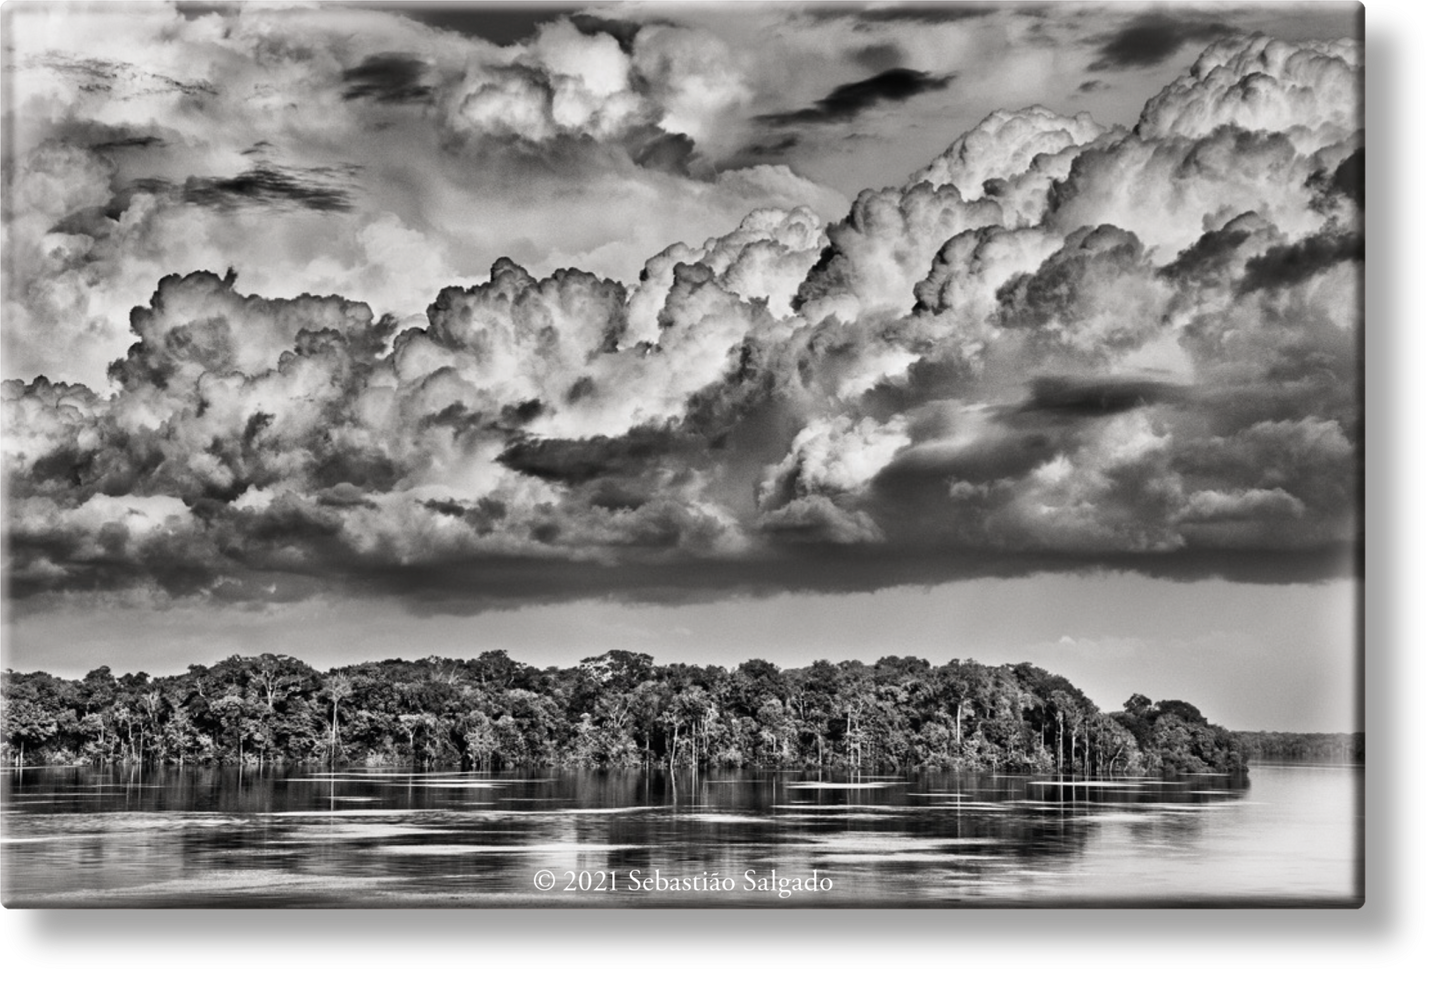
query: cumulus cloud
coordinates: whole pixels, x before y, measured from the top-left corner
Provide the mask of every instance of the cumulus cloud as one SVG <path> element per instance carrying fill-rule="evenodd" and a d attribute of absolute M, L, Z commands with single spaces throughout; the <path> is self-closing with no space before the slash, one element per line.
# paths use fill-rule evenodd
<path fill-rule="evenodd" d="M 126 345 L 126 313 L 168 273 L 234 268 L 244 289 L 270 297 L 340 292 L 415 325 L 441 285 L 476 282 L 503 254 L 540 270 L 571 265 L 629 281 L 659 246 L 679 238 L 695 242 L 725 233 L 755 208 L 804 206 L 835 213 L 843 197 L 780 166 L 728 169 L 715 162 L 730 140 L 719 121 L 751 98 L 744 67 L 707 29 L 655 23 L 621 29 L 556 10 L 532 16 L 526 34 L 509 42 L 437 28 L 400 10 L 241 4 L 199 8 L 27 8 L 10 14 L 8 69 L 17 96 L 7 107 L 10 200 L 4 235 L 9 270 L 4 297 L 8 372 L 27 377 L 54 370 L 38 339 L 47 338 L 70 353 L 66 372 L 98 390 L 107 387 L 105 368 Z"/>
<path fill-rule="evenodd" d="M 1285 134 L 1306 153 L 1351 136 L 1362 124 L 1363 49 L 1350 41 L 1293 44 L 1258 36 L 1210 46 L 1188 72 L 1147 102 L 1136 129 L 1143 138 L 1170 136 L 1198 139 L 1221 127 Z"/>
<path fill-rule="evenodd" d="M 937 186 L 952 184 L 971 197 L 980 194 L 990 194 L 990 183 L 996 187 L 1027 174 L 1041 172 L 1051 178 L 1063 177 L 1058 170 L 1061 165 L 1066 170 L 1072 155 L 1056 159 L 1051 158 L 1070 149 L 1077 149 L 1099 139 L 1105 132 L 1087 113 L 1065 118 L 1037 105 L 1021 111 L 1000 110 L 991 114 L 952 144 L 927 167 L 913 176 L 912 183 L 929 182 Z M 1041 156 L 1051 157 L 1047 164 L 1038 160 Z"/>
<path fill-rule="evenodd" d="M 7 343 L 37 364 L 57 345 L 41 328 L 68 319 L 110 348 L 102 382 L 26 376 L 3 385 L 9 577 L 13 595 L 143 592 L 230 602 L 270 602 L 319 593 L 387 593 L 454 610 L 594 594 L 653 599 L 736 591 L 860 589 L 978 575 L 1114 567 L 1182 578 L 1319 579 L 1349 566 L 1357 539 L 1362 430 L 1356 389 L 1363 252 L 1362 145 L 1356 48 L 1226 37 L 1146 107 L 1132 133 L 1036 108 L 991 114 L 914 175 L 831 212 L 790 169 L 762 166 L 700 178 L 687 171 L 746 84 L 715 65 L 718 94 L 657 54 L 668 24 L 619 33 L 567 21 L 545 24 L 525 44 L 472 50 L 459 61 L 420 35 L 364 55 L 344 45 L 332 54 L 331 108 L 370 114 L 379 128 L 452 146 L 461 163 L 535 153 L 559 174 L 586 175 L 604 158 L 641 201 L 753 204 L 725 233 L 654 240 L 651 254 L 627 274 L 493 256 L 469 278 L 457 251 L 419 233 L 428 204 L 380 209 L 352 171 L 246 137 L 257 153 L 161 176 L 125 156 L 158 153 L 129 118 L 47 135 L 16 158 L 8 226 Z M 637 164 L 638 139 L 684 133 L 697 142 L 664 170 Z M 269 250 L 287 277 L 307 290 L 258 291 L 242 265 Z M 409 308 L 377 305 L 360 286 L 393 276 L 428 297 Z M 207 270 L 161 269 L 176 257 L 148 245 L 189 233 Z M 123 346 L 104 321 L 139 278 L 161 271 L 126 307 Z M 229 239 L 208 222 L 224 204 L 239 227 Z M 263 239 L 283 218 L 294 243 L 280 250 Z M 650 235 L 678 216 L 636 216 L 635 229 Z M 383 151 L 360 168 L 390 166 Z"/>

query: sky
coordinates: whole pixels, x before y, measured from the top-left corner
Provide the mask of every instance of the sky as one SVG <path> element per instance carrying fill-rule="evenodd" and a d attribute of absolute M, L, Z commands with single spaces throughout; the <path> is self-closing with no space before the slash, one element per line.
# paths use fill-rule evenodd
<path fill-rule="evenodd" d="M 1356 726 L 1355 606 L 1362 426 L 1357 388 L 1364 234 L 1357 5 L 735 6 L 625 4 L 464 10 L 436 5 L 8 6 L 5 13 L 4 389 L 7 668 L 170 672 L 237 652 L 284 651 L 317 665 L 506 648 L 528 664 L 566 664 L 615 646 L 723 666 L 760 656 L 784 665 L 896 655 L 1032 662 L 1068 676 L 1109 709 L 1135 692 L 1190 701 L 1233 728 L 1333 730 Z"/>

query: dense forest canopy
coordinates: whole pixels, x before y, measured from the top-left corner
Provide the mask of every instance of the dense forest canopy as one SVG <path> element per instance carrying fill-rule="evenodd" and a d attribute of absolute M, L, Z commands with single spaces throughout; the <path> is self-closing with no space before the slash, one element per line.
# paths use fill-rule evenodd
<path fill-rule="evenodd" d="M 378 763 L 485 770 L 507 767 L 802 767 L 900 770 L 914 768 L 1100 774 L 1245 771 L 1249 751 L 1233 733 L 1211 724 L 1191 703 L 1132 695 L 1122 711 L 1106 713 L 1068 680 L 1027 663 L 990 667 L 971 660 L 934 666 L 916 657 L 885 656 L 870 666 L 854 660 L 784 670 L 764 660 L 743 661 L 737 668 L 658 663 L 647 654 L 612 649 L 569 668 L 536 669 L 493 650 L 466 661 L 437 657 L 362 663 L 323 672 L 283 655 L 237 656 L 168 677 L 95 669 L 76 682 L 42 672 L 4 673 L 4 756 L 7 763 L 35 765 L 98 762 L 250 764 L 271 762 Z"/>
<path fill-rule="evenodd" d="M 1303 733 L 1295 732 L 1237 731 L 1232 734 L 1247 753 L 1250 761 L 1338 764 L 1363 764 L 1365 759 L 1365 737 L 1363 732 L 1345 733 Z"/>

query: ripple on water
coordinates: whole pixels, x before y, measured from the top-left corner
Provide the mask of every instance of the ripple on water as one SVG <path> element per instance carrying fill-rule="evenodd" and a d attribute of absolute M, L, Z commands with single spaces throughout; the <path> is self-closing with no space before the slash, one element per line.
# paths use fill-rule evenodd
<path fill-rule="evenodd" d="M 514 845 L 476 844 L 391 844 L 373 848 L 373 852 L 388 855 L 437 855 L 492 854 L 549 856 L 550 855 L 566 855 L 570 856 L 644 849 L 643 845 L 635 844 L 535 843 Z"/>

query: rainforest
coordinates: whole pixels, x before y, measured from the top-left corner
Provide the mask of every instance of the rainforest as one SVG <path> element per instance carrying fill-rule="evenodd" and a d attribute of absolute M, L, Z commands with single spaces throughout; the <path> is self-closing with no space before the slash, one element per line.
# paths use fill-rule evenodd
<path fill-rule="evenodd" d="M 757 658 L 732 667 L 660 664 L 648 654 L 616 649 L 584 659 L 574 667 L 537 669 L 494 649 L 467 660 L 437 657 L 369 662 L 321 671 L 285 655 L 234 656 L 163 678 L 136 671 L 116 676 L 104 665 L 73 681 L 44 672 L 4 672 L 3 757 L 8 764 L 358 764 L 477 770 L 539 767 L 685 769 L 732 767 L 815 768 L 894 771 L 920 768 L 1109 776 L 1157 773 L 1244 773 L 1252 745 L 1210 721 L 1190 702 L 1130 695 L 1120 711 L 1106 712 L 1067 679 L 1028 663 L 991 666 L 968 660 L 935 665 L 916 657 L 886 656 L 869 665 L 855 660 L 784 669 Z"/>

